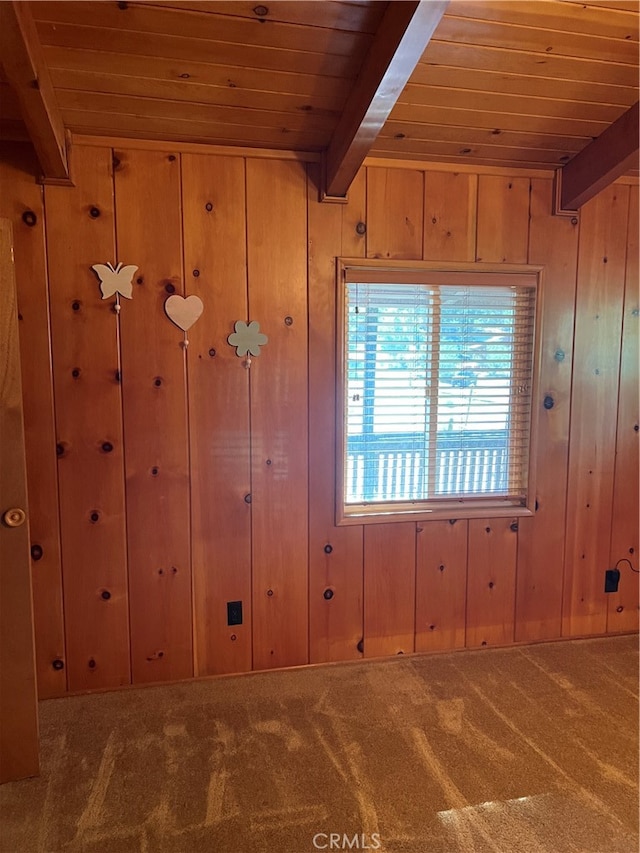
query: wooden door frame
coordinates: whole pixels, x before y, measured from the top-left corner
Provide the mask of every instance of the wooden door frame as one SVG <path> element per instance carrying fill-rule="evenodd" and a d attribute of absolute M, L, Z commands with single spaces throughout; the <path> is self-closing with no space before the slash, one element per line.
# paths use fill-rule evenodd
<path fill-rule="evenodd" d="M 0 782 L 7 782 L 39 774 L 38 724 L 33 612 L 26 483 L 26 471 L 16 292 L 11 220 L 0 218 L 0 432 L 2 436 L 0 443 Z"/>

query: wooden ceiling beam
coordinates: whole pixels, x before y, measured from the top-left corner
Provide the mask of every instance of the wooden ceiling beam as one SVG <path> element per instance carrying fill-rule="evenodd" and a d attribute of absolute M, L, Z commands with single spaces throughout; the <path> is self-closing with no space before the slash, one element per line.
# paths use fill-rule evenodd
<path fill-rule="evenodd" d="M 6 78 L 19 102 L 23 119 L 36 152 L 45 181 L 69 182 L 69 175 L 65 131 L 34 20 L 28 2 L 2 2 L 0 13 L 1 22 L 0 33 L 0 58 Z"/>
<path fill-rule="evenodd" d="M 559 170 L 557 175 L 559 208 L 556 212 L 577 210 L 616 179 L 637 166 L 639 145 L 639 102 L 633 106 Z"/>
<path fill-rule="evenodd" d="M 427 46 L 448 5 L 450 0 L 393 0 L 388 5 L 359 75 L 351 92 L 326 152 L 324 185 L 321 194 L 323 199 L 344 199 L 348 189 Z"/>

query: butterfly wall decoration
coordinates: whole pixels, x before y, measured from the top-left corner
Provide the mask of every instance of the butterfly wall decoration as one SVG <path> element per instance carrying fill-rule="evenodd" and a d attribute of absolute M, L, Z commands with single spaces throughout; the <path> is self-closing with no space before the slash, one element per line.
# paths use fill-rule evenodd
<path fill-rule="evenodd" d="M 91 267 L 97 275 L 100 281 L 100 287 L 103 300 L 116 294 L 116 311 L 120 310 L 119 297 L 120 295 L 128 299 L 132 299 L 133 293 L 133 276 L 138 269 L 136 265 L 124 265 L 120 263 L 114 268 L 112 264 L 109 263 L 105 264 L 95 264 Z"/>

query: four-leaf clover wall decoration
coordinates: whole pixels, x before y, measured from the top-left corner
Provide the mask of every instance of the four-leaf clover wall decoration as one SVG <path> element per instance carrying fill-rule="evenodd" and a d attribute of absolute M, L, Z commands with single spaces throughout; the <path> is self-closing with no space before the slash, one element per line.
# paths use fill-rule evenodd
<path fill-rule="evenodd" d="M 230 335 L 227 340 L 230 345 L 236 347 L 236 353 L 238 357 L 247 356 L 245 366 L 249 367 L 251 363 L 251 355 L 256 356 L 260 356 L 260 347 L 265 345 L 268 341 L 268 336 L 260 332 L 260 324 L 256 321 L 252 321 L 248 324 L 239 320 L 234 325 L 235 332 Z"/>

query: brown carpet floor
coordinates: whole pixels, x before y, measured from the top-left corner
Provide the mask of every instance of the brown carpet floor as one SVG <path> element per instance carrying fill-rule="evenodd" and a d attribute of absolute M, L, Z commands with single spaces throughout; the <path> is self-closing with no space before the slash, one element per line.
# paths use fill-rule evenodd
<path fill-rule="evenodd" d="M 0 849 L 6 853 L 314 853 L 318 850 L 373 850 L 416 853 L 638 853 L 638 637 L 625 636 L 428 656 L 418 656 L 251 675 L 51 700 L 41 703 L 42 777 L 1 786 Z"/>

